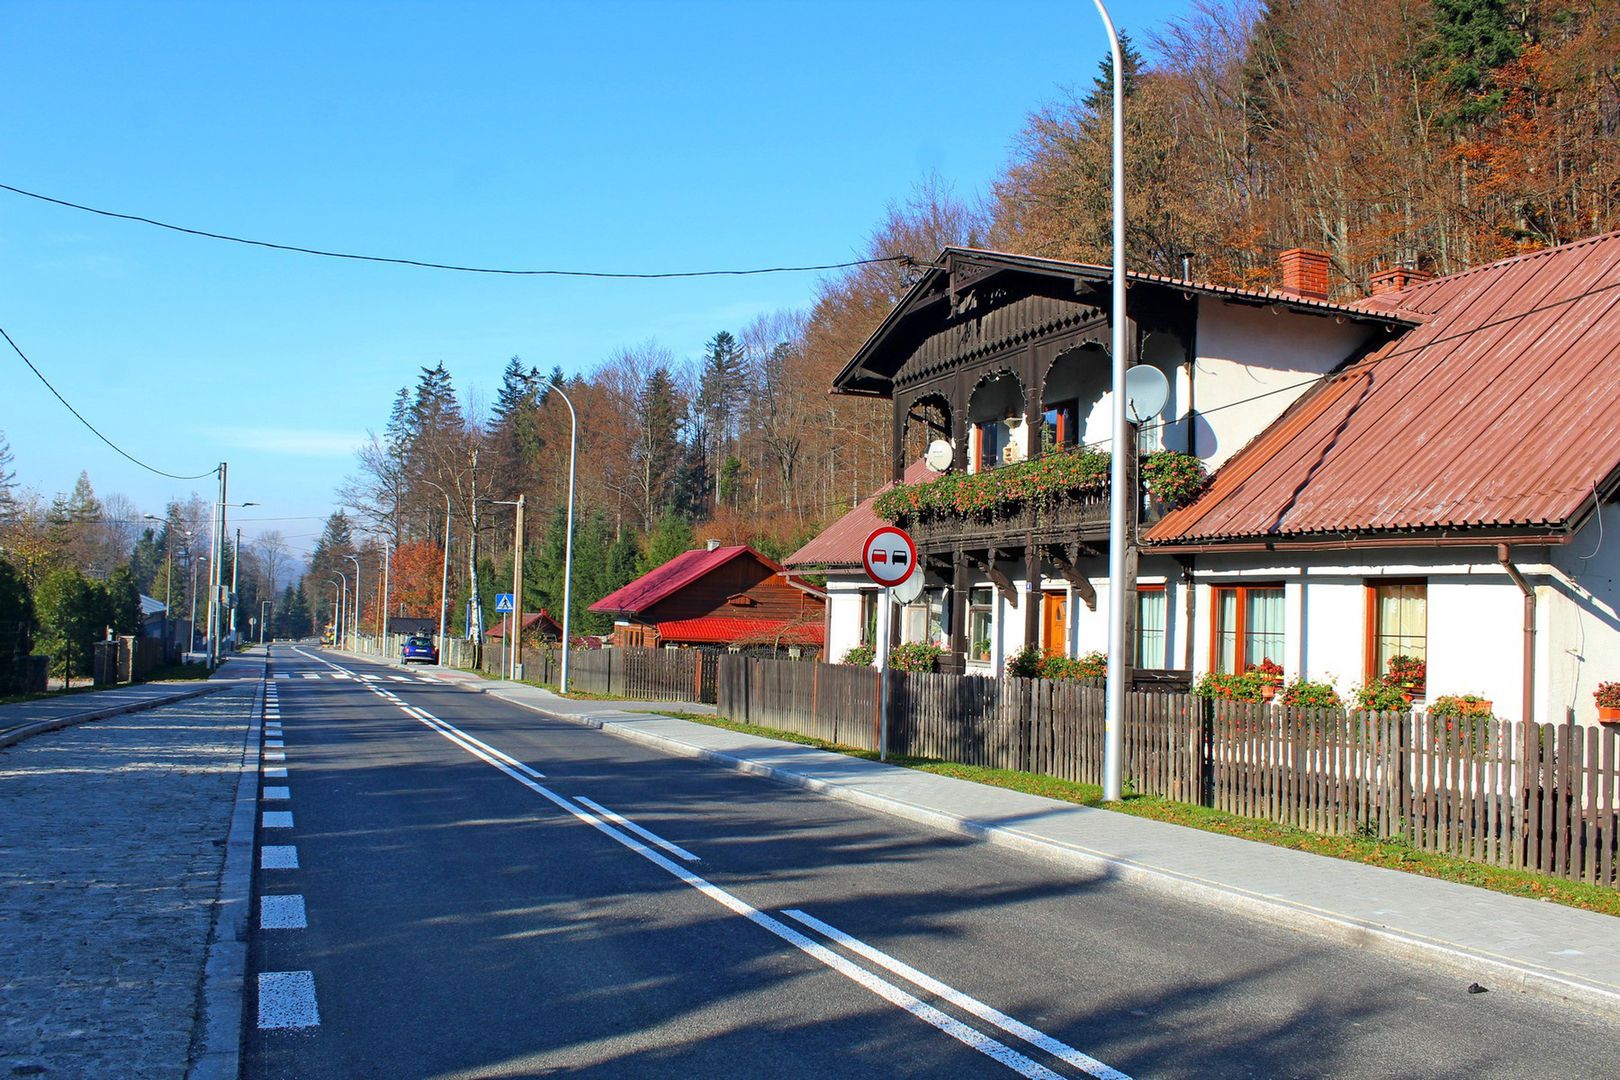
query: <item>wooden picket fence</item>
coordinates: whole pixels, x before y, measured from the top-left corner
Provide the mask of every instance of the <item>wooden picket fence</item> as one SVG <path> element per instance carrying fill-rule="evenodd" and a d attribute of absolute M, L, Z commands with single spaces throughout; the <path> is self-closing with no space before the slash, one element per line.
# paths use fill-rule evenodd
<path fill-rule="evenodd" d="M 1614 886 L 1620 869 L 1620 731 L 1519 723 L 1485 717 L 1445 718 L 1403 713 L 1366 713 L 1209 701 L 1187 694 L 1134 691 L 1126 695 L 1123 771 L 1131 790 L 1323 833 L 1406 840 L 1413 847 L 1495 865 L 1533 869 L 1571 879 Z M 1105 692 L 1101 684 L 891 672 L 888 681 L 890 753 L 1045 774 L 1086 783 L 1102 782 Z M 722 656 L 716 678 L 718 711 L 733 720 L 795 732 L 867 751 L 878 748 L 880 675 L 869 668 Z"/>
<path fill-rule="evenodd" d="M 697 649 L 667 649 L 632 647 L 613 647 L 597 649 L 576 648 L 570 651 L 570 689 L 637 700 L 714 702 L 715 696 L 717 654 Z M 561 652 L 558 648 L 524 645 L 521 658 L 524 680 L 554 685 L 560 677 Z M 499 674 L 503 660 L 498 646 L 484 647 L 482 670 L 489 674 Z"/>

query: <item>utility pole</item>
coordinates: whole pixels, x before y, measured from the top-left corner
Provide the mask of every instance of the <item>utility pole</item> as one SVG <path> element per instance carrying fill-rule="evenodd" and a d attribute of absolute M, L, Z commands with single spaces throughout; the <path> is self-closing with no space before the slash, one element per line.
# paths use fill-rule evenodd
<path fill-rule="evenodd" d="M 384 550 L 381 615 L 381 624 L 379 630 L 379 639 L 382 643 L 382 655 L 386 658 L 387 654 L 390 584 L 391 547 L 389 538 L 384 537 Z"/>
<path fill-rule="evenodd" d="M 470 624 L 468 628 L 468 635 L 474 643 L 474 658 L 475 666 L 480 662 L 483 640 L 483 618 L 477 569 L 478 501 L 476 490 L 478 450 L 471 451 L 471 496 L 469 500 L 469 525 L 468 548 L 470 593 Z"/>
<path fill-rule="evenodd" d="M 356 570 L 354 589 L 354 602 L 350 618 L 352 627 L 350 643 L 352 649 L 358 651 L 358 631 L 360 627 L 361 589 L 362 577 L 360 561 L 356 555 L 347 555 L 343 557 L 354 563 Z"/>
<path fill-rule="evenodd" d="M 514 617 L 514 633 L 512 641 L 511 668 L 510 677 L 515 680 L 519 677 L 521 653 L 521 639 L 523 608 L 522 579 L 525 495 L 520 493 L 516 501 L 516 517 L 514 543 L 514 573 L 513 577 Z"/>
<path fill-rule="evenodd" d="M 230 635 L 234 644 L 237 632 L 237 612 L 236 595 L 238 591 L 238 573 L 241 531 L 239 527 L 235 529 L 231 582 L 230 627 Z"/>
<path fill-rule="evenodd" d="M 228 463 L 220 462 L 217 471 L 219 484 L 215 510 L 213 519 L 214 525 L 211 541 L 210 593 L 208 609 L 208 665 L 211 670 L 218 665 L 221 624 L 219 605 L 222 582 L 223 535 L 225 526 L 225 506 L 227 498 Z"/>

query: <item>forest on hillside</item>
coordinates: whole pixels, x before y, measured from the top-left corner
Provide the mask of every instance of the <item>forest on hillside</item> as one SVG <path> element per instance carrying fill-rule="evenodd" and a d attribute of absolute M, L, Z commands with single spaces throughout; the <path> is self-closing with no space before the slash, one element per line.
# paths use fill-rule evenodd
<path fill-rule="evenodd" d="M 1133 268 L 1178 274 L 1186 257 L 1197 279 L 1244 286 L 1273 285 L 1276 252 L 1299 245 L 1329 252 L 1336 295 L 1362 295 L 1373 272 L 1408 265 L 1442 274 L 1620 227 L 1620 0 L 1277 0 L 1212 0 L 1126 50 L 1128 258 Z M 336 515 L 315 552 L 310 597 L 359 544 L 380 564 L 383 538 L 413 570 L 395 574 L 411 614 L 435 612 L 446 510 L 451 520 L 453 622 L 459 622 L 475 568 L 486 600 L 511 575 L 511 507 L 482 501 L 527 497 L 530 605 L 561 610 L 561 509 L 566 495 L 570 415 L 559 384 L 579 414 L 576 626 L 601 629 L 582 609 L 609 589 L 700 539 L 743 540 L 781 557 L 887 479 L 887 404 L 828 395 L 831 379 L 911 285 L 915 266 L 883 260 L 821 280 L 806 310 L 762 313 L 747 325 L 716 329 L 700 357 L 678 357 L 659 345 L 602 343 L 606 357 L 594 370 L 574 376 L 514 357 L 488 410 L 470 403 L 441 364 L 401 388 L 341 495 L 359 516 Z M 961 196 L 931 177 L 890 206 L 858 254 L 872 260 L 904 255 L 924 266 L 946 245 L 961 244 L 1096 263 L 1108 261 L 1110 66 L 1105 62 L 1093 80 L 1033 112 L 988 191 Z"/>

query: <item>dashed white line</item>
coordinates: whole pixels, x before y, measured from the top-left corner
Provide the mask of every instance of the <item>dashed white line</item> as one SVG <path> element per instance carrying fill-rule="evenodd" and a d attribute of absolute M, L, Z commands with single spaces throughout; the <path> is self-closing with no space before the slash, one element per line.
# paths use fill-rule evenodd
<path fill-rule="evenodd" d="M 290 829 L 294 827 L 292 811 L 263 811 L 262 816 L 262 827 L 266 829 Z"/>
<path fill-rule="evenodd" d="M 307 929 L 307 919 L 303 895 L 293 894 L 291 895 L 267 895 L 261 897 L 260 928 L 264 930 L 279 929 Z"/>
<path fill-rule="evenodd" d="M 285 753 L 281 750 L 269 750 L 264 753 L 263 758 L 267 761 L 274 761 L 278 762 L 285 761 Z"/>
<path fill-rule="evenodd" d="M 296 846 L 292 845 L 263 845 L 261 849 L 260 869 L 298 869 L 299 865 Z"/>
<path fill-rule="evenodd" d="M 258 977 L 258 1010 L 257 1025 L 260 1030 L 306 1028 L 318 1026 L 320 1022 L 315 992 L 313 973 L 309 971 L 292 971 L 288 972 L 261 972 Z"/>
<path fill-rule="evenodd" d="M 262 767 L 262 774 L 264 778 L 287 778 L 287 769 L 284 767 Z"/>
<path fill-rule="evenodd" d="M 702 861 L 699 857 L 688 850 L 661 837 L 651 831 L 584 796 L 574 796 L 575 800 L 612 821 L 682 859 L 689 862 Z"/>
<path fill-rule="evenodd" d="M 275 673 L 273 676 L 274 679 L 281 680 L 289 679 L 291 675 L 284 673 Z"/>
<path fill-rule="evenodd" d="M 318 680 L 320 677 L 319 673 L 302 673 L 302 678 L 308 680 Z"/>
<path fill-rule="evenodd" d="M 966 1012 L 990 1023 L 1100 1080 L 1130 1080 L 1126 1075 L 1059 1040 L 1015 1019 L 887 954 L 800 910 L 785 910 L 783 914 L 813 929 L 849 950 Z"/>
<path fill-rule="evenodd" d="M 286 786 L 265 786 L 263 798 L 267 801 L 284 801 L 290 799 L 290 788 Z"/>
<path fill-rule="evenodd" d="M 265 739 L 265 746 L 274 749 L 283 749 L 285 745 L 283 739 L 270 738 Z"/>

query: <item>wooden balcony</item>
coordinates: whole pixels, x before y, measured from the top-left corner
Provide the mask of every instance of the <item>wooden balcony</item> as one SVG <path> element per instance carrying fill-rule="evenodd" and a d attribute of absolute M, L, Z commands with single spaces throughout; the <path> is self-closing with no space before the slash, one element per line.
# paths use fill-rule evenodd
<path fill-rule="evenodd" d="M 1106 544 L 1109 532 L 1109 493 L 1105 490 L 1065 498 L 1046 504 L 1031 502 L 998 507 L 989 512 L 964 515 L 934 512 L 903 517 L 895 523 L 908 531 L 921 551 L 937 552 L 956 548 L 977 549 L 1021 547 L 1029 536 L 1037 545 L 1082 543 Z"/>

